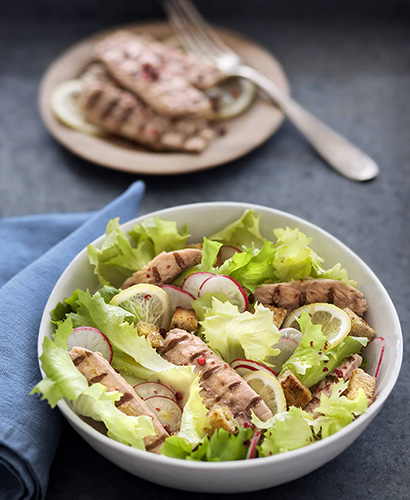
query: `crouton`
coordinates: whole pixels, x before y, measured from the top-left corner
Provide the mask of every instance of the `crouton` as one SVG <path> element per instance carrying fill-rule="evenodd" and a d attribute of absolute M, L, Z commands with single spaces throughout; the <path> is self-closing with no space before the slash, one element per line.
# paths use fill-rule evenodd
<path fill-rule="evenodd" d="M 359 389 L 362 388 L 364 391 L 368 401 L 369 406 L 373 403 L 375 394 L 376 378 L 368 374 L 361 369 L 357 367 L 353 372 L 349 380 L 349 384 L 347 389 L 344 394 L 348 399 L 354 399 L 357 397 Z"/>
<path fill-rule="evenodd" d="M 278 329 L 280 328 L 287 314 L 287 310 L 284 308 L 280 307 L 276 307 L 272 305 L 268 304 L 263 304 L 263 306 L 269 309 L 273 312 L 273 322 Z"/>
<path fill-rule="evenodd" d="M 293 406 L 304 408 L 312 400 L 312 396 L 311 392 L 294 374 L 291 370 L 286 370 L 278 379 L 281 384 L 287 403 L 288 407 Z"/>
<path fill-rule="evenodd" d="M 160 329 L 155 325 L 150 323 L 139 321 L 136 326 L 137 330 L 139 336 L 145 336 L 151 343 L 152 347 L 156 349 L 162 347 L 164 338 L 161 336 Z"/>
<path fill-rule="evenodd" d="M 349 316 L 351 320 L 351 329 L 349 335 L 357 337 L 367 337 L 371 341 L 375 337 L 376 333 L 374 329 L 365 321 L 357 315 L 349 308 L 345 308 L 344 310 Z"/>
<path fill-rule="evenodd" d="M 194 310 L 192 309 L 188 309 L 178 306 L 175 311 L 171 321 L 170 329 L 176 328 L 184 330 L 188 332 L 195 332 L 198 326 L 198 319 Z"/>
<path fill-rule="evenodd" d="M 211 428 L 209 434 L 213 434 L 214 430 L 223 429 L 230 433 L 233 433 L 237 431 L 237 425 L 232 412 L 229 407 L 223 406 L 215 405 L 209 413 L 208 417 Z"/>

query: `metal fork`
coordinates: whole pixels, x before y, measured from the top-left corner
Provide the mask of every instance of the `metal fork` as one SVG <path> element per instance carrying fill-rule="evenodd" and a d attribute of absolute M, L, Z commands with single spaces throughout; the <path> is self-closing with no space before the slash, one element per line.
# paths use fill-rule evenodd
<path fill-rule="evenodd" d="M 251 81 L 270 98 L 305 137 L 317 152 L 337 171 L 348 178 L 359 181 L 369 180 L 375 177 L 379 170 L 377 165 L 371 158 L 315 117 L 281 90 L 277 85 L 258 71 L 244 63 L 238 55 L 227 46 L 205 21 L 189 0 L 164 0 L 164 7 L 167 13 L 170 23 L 186 50 L 195 54 L 215 66 L 228 77 L 234 76 L 246 78 Z"/>

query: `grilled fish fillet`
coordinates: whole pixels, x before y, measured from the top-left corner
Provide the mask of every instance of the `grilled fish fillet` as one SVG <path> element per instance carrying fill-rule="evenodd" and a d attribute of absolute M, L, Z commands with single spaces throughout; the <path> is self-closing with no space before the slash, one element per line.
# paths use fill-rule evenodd
<path fill-rule="evenodd" d="M 118 390 L 123 396 L 114 404 L 118 409 L 127 415 L 132 416 L 138 416 L 142 415 L 151 416 L 156 434 L 157 435 L 144 437 L 144 443 L 147 451 L 159 453 L 165 440 L 169 435 L 156 416 L 136 393 L 131 385 L 127 383 L 123 377 L 121 377 L 101 355 L 80 347 L 74 347 L 69 353 L 74 364 L 81 374 L 85 376 L 90 386 L 97 382 L 103 384 L 110 391 Z"/>
<path fill-rule="evenodd" d="M 159 113 L 170 116 L 195 115 L 204 117 L 212 114 L 211 102 L 205 94 L 199 90 L 211 87 L 221 79 L 221 73 L 216 69 L 195 59 L 182 51 L 168 46 L 151 37 L 138 35 L 128 31 L 118 31 L 106 37 L 96 45 L 95 50 L 97 57 L 105 66 L 113 77 L 125 88 L 136 94 Z"/>
<path fill-rule="evenodd" d="M 173 120 L 165 116 L 161 116 L 132 93 L 120 88 L 109 76 L 101 64 L 97 63 L 90 66 L 82 77 L 85 86 L 79 97 L 79 105 L 84 115 L 88 121 L 109 132 L 133 141 L 157 151 L 182 151 L 198 153 L 204 150 L 216 135 L 214 130 L 208 125 L 207 121 L 201 118 L 192 118 L 186 117 Z"/>
<path fill-rule="evenodd" d="M 125 281 L 121 287 L 123 289 L 127 288 L 135 284 L 142 283 L 147 283 L 157 285 L 170 283 L 176 279 L 184 270 L 197 264 L 201 261 L 202 253 L 200 249 L 188 248 L 171 252 L 163 252 L 158 255 L 144 267 Z"/>
<path fill-rule="evenodd" d="M 258 394 L 226 363 L 218 356 L 197 336 L 180 329 L 172 329 L 168 333 L 159 352 L 167 360 L 176 365 L 184 365 L 188 363 L 194 367 L 194 371 L 199 375 L 202 389 L 200 394 L 206 407 L 210 410 L 218 406 L 228 407 L 237 421 L 240 425 L 251 424 L 251 410 L 262 420 L 265 421 L 272 417 L 272 413 Z"/>
<path fill-rule="evenodd" d="M 255 300 L 264 304 L 271 304 L 277 307 L 282 307 L 286 309 L 288 313 L 306 304 L 317 303 L 331 303 L 343 309 L 348 308 L 355 312 L 358 316 L 362 316 L 367 310 L 367 302 L 360 291 L 341 281 L 326 279 L 305 279 L 307 280 L 293 281 L 275 284 L 267 284 L 257 287 L 254 293 Z"/>

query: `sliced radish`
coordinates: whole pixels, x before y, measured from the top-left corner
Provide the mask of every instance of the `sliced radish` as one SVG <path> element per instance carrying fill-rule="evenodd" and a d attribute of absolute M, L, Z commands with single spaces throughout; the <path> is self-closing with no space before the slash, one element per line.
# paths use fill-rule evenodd
<path fill-rule="evenodd" d="M 385 346 L 385 339 L 381 337 L 376 337 L 372 339 L 372 340 L 363 351 L 363 354 L 367 361 L 366 372 L 371 375 L 377 378 L 380 368 L 384 354 Z"/>
<path fill-rule="evenodd" d="M 76 346 L 84 348 L 94 352 L 99 352 L 110 364 L 112 360 L 113 354 L 112 346 L 106 336 L 98 329 L 91 327 L 78 327 L 73 329 L 68 338 L 67 346 L 69 350 Z"/>
<path fill-rule="evenodd" d="M 262 431 L 258 430 L 256 430 L 253 435 L 250 443 L 246 459 L 251 459 L 256 458 L 256 449 L 262 435 Z"/>
<path fill-rule="evenodd" d="M 224 275 L 214 275 L 205 280 L 200 287 L 198 295 L 199 298 L 203 297 L 206 293 L 211 293 L 211 294 L 219 292 L 227 296 L 228 300 L 232 303 L 237 306 L 240 312 L 246 311 L 249 305 L 249 301 L 246 293 L 239 283 L 231 277 Z"/>
<path fill-rule="evenodd" d="M 163 384 L 156 382 L 143 382 L 134 386 L 134 389 L 141 398 L 145 400 L 150 397 L 157 396 L 165 396 L 172 399 L 176 402 L 177 400 L 176 395 L 173 390 Z"/>
<path fill-rule="evenodd" d="M 182 284 L 181 288 L 185 291 L 191 294 L 196 298 L 198 297 L 199 290 L 204 281 L 211 277 L 215 276 L 215 274 L 208 272 L 198 272 L 190 275 L 186 278 Z"/>
<path fill-rule="evenodd" d="M 180 288 L 173 285 L 169 285 L 164 285 L 159 286 L 164 289 L 167 293 L 170 299 L 171 307 L 173 313 L 178 306 L 188 309 L 192 308 L 191 302 L 196 299 L 192 294 Z"/>
<path fill-rule="evenodd" d="M 303 336 L 301 332 L 294 328 L 288 327 L 286 328 L 280 329 L 279 332 L 281 334 L 281 338 L 287 338 L 293 340 L 298 344 Z"/>
<path fill-rule="evenodd" d="M 279 340 L 276 344 L 272 346 L 272 348 L 281 350 L 278 355 L 269 357 L 269 361 L 272 365 L 273 370 L 278 373 L 281 371 L 283 364 L 287 361 L 297 348 L 298 344 L 295 340 L 282 336 L 281 336 Z"/>
<path fill-rule="evenodd" d="M 161 423 L 168 432 L 174 432 L 180 428 L 182 414 L 182 410 L 180 406 L 172 399 L 168 397 L 164 396 L 153 396 L 145 399 L 145 403 L 158 418 Z"/>
<path fill-rule="evenodd" d="M 218 257 L 222 263 L 229 259 L 236 253 L 240 253 L 243 252 L 239 249 L 233 246 L 228 245 L 224 245 L 220 248 L 219 252 Z"/>
<path fill-rule="evenodd" d="M 265 365 L 259 362 L 247 359 L 234 359 L 230 364 L 231 368 L 233 368 L 239 375 L 243 377 L 245 375 L 250 372 L 257 371 L 263 371 L 268 373 L 271 375 L 277 376 L 277 373 L 273 370 Z"/>

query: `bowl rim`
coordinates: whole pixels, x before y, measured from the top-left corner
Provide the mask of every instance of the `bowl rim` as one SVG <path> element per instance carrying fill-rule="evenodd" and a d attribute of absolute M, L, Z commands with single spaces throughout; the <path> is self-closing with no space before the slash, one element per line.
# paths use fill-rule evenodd
<path fill-rule="evenodd" d="M 362 432 L 374 418 L 380 410 L 396 384 L 401 369 L 403 354 L 403 339 L 401 327 L 398 315 L 390 296 L 379 279 L 373 271 L 361 258 L 339 239 L 320 227 L 300 217 L 288 212 L 262 205 L 243 202 L 214 201 L 185 204 L 158 210 L 141 215 L 120 224 L 121 229 L 134 225 L 145 219 L 157 216 L 166 216 L 173 213 L 194 209 L 203 209 L 215 207 L 222 208 L 252 209 L 256 212 L 268 212 L 272 215 L 290 218 L 296 225 L 301 224 L 307 228 L 319 233 L 336 245 L 350 258 L 356 261 L 377 284 L 382 294 L 394 322 L 392 329 L 397 332 L 396 349 L 398 356 L 393 368 L 389 373 L 383 390 L 364 414 L 331 436 L 297 449 L 266 457 L 261 457 L 256 460 L 243 460 L 220 462 L 205 462 L 189 461 L 148 452 L 131 447 L 117 441 L 100 432 L 82 419 L 64 398 L 57 403 L 58 408 L 72 426 L 79 429 L 85 434 L 102 445 L 137 458 L 143 458 L 148 462 L 178 466 L 188 469 L 194 469 L 212 471 L 223 471 L 234 467 L 239 470 L 243 468 L 249 469 L 268 463 L 272 465 L 276 463 L 295 459 L 331 446 L 347 437 L 363 427 Z M 45 335 L 45 331 L 50 321 L 49 317 L 50 307 L 55 305 L 54 292 L 60 285 L 70 267 L 76 265 L 77 261 L 83 258 L 87 251 L 85 246 L 72 260 L 64 270 L 55 284 L 44 309 L 39 329 L 38 344 L 38 357 L 42 352 L 42 343 Z M 105 236 L 104 233 L 88 244 L 97 245 L 104 241 Z M 42 377 L 45 375 L 38 360 Z"/>

